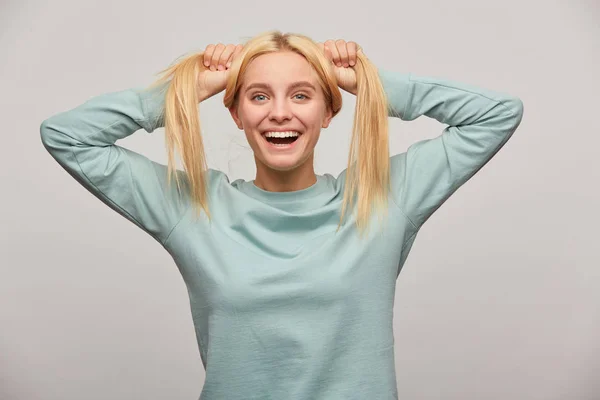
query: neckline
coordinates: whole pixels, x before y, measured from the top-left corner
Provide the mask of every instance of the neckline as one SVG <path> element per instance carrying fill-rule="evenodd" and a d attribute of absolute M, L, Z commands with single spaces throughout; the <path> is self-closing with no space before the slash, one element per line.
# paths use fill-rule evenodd
<path fill-rule="evenodd" d="M 254 180 L 246 182 L 246 186 L 247 192 L 254 197 L 267 202 L 296 202 L 308 199 L 318 195 L 324 191 L 327 184 L 325 177 L 321 175 L 316 175 L 317 181 L 312 185 L 304 189 L 294 191 L 280 192 L 267 191 L 262 189 L 255 185 Z"/>

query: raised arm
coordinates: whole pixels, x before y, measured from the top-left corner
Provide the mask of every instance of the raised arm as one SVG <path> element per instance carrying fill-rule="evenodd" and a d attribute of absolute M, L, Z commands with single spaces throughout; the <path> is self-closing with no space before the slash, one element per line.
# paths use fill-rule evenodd
<path fill-rule="evenodd" d="M 40 128 L 41 139 L 46 149 L 61 166 L 91 193 L 120 214 L 147 232 L 163 245 L 172 229 L 180 219 L 187 208 L 185 189 L 180 196 L 174 179 L 167 187 L 167 166 L 155 162 L 140 154 L 116 145 L 116 141 L 124 138 L 143 128 L 150 133 L 163 125 L 164 96 L 168 82 L 149 90 L 138 88 L 103 94 L 92 98 L 74 109 L 57 114 L 43 121 Z M 183 171 L 177 171 L 186 189 Z"/>
<path fill-rule="evenodd" d="M 462 185 L 487 163 L 505 144 L 520 124 L 523 114 L 523 103 L 519 98 L 457 82 L 429 77 L 423 77 L 408 73 L 401 73 L 379 70 L 380 75 L 388 98 L 391 116 L 410 122 L 423 114 L 447 125 L 439 136 L 412 144 L 406 152 L 392 156 L 390 160 L 392 188 L 401 208 L 417 229 Z"/>

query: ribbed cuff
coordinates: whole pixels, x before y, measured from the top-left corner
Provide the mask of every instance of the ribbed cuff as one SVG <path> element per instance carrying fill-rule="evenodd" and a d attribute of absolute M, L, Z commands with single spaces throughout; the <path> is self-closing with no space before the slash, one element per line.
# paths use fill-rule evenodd
<path fill-rule="evenodd" d="M 147 132 L 151 132 L 160 127 L 164 127 L 164 109 L 166 92 L 170 84 L 170 80 L 157 86 L 151 87 L 138 88 L 134 89 L 137 93 L 141 101 L 144 118 L 144 121 L 138 121 Z"/>
<path fill-rule="evenodd" d="M 402 73 L 383 70 L 379 69 L 378 72 L 388 99 L 388 115 L 392 117 L 396 117 L 404 120 L 405 116 L 408 115 L 409 107 L 410 103 L 411 75 L 410 73 Z"/>

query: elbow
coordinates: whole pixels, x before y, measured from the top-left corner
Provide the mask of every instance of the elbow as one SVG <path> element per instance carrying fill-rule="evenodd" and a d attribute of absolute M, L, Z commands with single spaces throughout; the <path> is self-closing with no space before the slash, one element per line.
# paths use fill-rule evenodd
<path fill-rule="evenodd" d="M 518 97 L 513 96 L 503 102 L 507 107 L 510 111 L 513 124 L 513 130 L 517 128 L 520 124 L 522 120 L 524 111 L 524 105 L 522 100 Z"/>
<path fill-rule="evenodd" d="M 53 147 L 53 142 L 55 141 L 53 137 L 56 135 L 56 131 L 51 128 L 50 124 L 48 119 L 42 122 L 39 129 L 41 142 L 47 151 L 51 152 Z"/>
<path fill-rule="evenodd" d="M 41 141 L 44 147 L 49 153 L 53 155 L 61 149 L 69 145 L 67 136 L 57 128 L 55 124 L 53 124 L 51 119 L 45 119 L 41 124 L 39 129 Z"/>

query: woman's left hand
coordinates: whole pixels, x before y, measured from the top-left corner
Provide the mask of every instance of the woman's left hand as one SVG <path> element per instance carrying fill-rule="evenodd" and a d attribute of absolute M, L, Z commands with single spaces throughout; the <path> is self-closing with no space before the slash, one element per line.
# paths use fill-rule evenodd
<path fill-rule="evenodd" d="M 357 82 L 356 73 L 354 67 L 356 64 L 357 53 L 362 52 L 356 43 L 351 41 L 348 42 L 341 40 L 328 40 L 323 43 L 318 43 L 319 47 L 323 50 L 325 55 L 334 65 L 334 71 L 340 88 L 352 94 L 356 95 L 357 91 Z"/>

